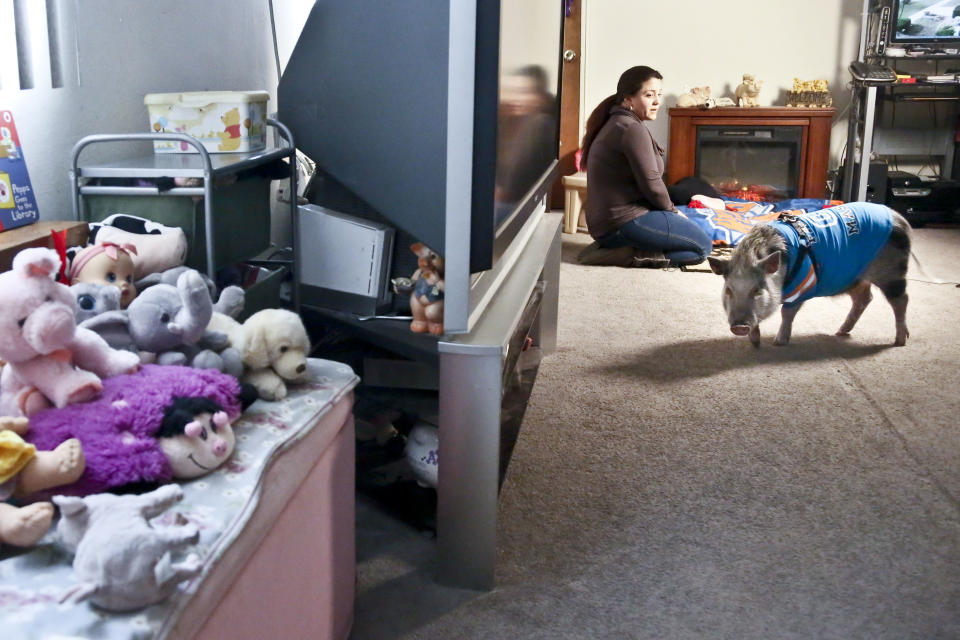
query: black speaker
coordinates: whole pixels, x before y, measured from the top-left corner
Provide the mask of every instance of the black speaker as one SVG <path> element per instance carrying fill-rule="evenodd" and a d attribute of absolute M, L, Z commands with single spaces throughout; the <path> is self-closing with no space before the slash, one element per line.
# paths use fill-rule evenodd
<path fill-rule="evenodd" d="M 881 162 L 874 162 L 869 164 L 865 201 L 879 203 L 885 203 L 887 199 L 888 181 L 888 168 L 886 164 Z M 833 194 L 833 199 L 842 199 L 843 189 L 843 180 L 845 176 L 845 165 L 841 165 L 837 175 L 836 185 Z M 859 173 L 860 165 L 854 164 L 853 183 L 856 184 L 856 179 Z M 851 198 L 855 197 L 854 193 Z"/>

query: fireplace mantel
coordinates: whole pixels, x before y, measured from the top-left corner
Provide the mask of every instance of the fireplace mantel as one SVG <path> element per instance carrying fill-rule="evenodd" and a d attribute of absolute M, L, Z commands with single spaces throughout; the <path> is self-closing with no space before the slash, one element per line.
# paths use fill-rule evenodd
<path fill-rule="evenodd" d="M 798 198 L 824 198 L 826 194 L 826 183 L 831 125 L 835 110 L 831 108 L 781 107 L 721 107 L 712 109 L 690 108 L 673 108 L 669 109 L 670 129 L 667 174 L 670 185 L 685 177 L 697 175 L 696 164 L 697 126 L 761 127 L 800 126 L 802 131 L 799 167 Z"/>

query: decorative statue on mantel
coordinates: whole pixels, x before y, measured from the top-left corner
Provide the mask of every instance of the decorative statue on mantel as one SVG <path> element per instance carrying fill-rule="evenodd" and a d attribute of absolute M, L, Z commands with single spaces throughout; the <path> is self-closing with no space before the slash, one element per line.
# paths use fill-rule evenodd
<path fill-rule="evenodd" d="M 736 87 L 735 93 L 737 105 L 741 107 L 755 107 L 759 106 L 758 96 L 763 83 L 763 80 L 757 80 L 753 74 L 746 73 L 742 77 L 742 83 Z"/>
<path fill-rule="evenodd" d="M 805 81 L 794 78 L 792 89 L 787 95 L 787 107 L 831 107 L 833 103 L 833 99 L 828 89 L 828 81 L 824 79 Z"/>

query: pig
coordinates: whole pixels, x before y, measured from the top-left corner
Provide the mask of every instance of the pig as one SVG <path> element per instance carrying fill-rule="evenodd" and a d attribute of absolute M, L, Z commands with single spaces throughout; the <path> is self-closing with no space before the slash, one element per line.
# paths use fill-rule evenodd
<path fill-rule="evenodd" d="M 759 323 L 781 306 L 781 323 L 774 345 L 789 344 L 794 317 L 806 299 L 848 292 L 852 300 L 852 309 L 835 335 L 847 337 L 872 298 L 871 284 L 877 285 L 893 308 L 896 328 L 894 345 L 903 347 L 909 334 L 905 320 L 908 297 L 906 291 L 906 274 L 911 253 L 911 227 L 904 217 L 884 205 L 862 202 L 854 202 L 797 216 L 785 215 L 775 222 L 757 225 L 741 239 L 729 259 L 708 257 L 713 272 L 724 277 L 722 299 L 731 330 L 735 335 L 748 336 L 753 346 L 760 347 Z"/>

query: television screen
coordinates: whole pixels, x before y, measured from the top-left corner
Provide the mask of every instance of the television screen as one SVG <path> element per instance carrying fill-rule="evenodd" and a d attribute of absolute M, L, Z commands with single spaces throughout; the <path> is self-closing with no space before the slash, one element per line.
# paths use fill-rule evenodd
<path fill-rule="evenodd" d="M 960 0 L 894 0 L 894 18 L 891 30 L 890 42 L 905 43 L 929 43 L 960 42 Z"/>
<path fill-rule="evenodd" d="M 561 9 L 556 0 L 527 0 L 520 2 L 505 0 L 500 3 L 499 90 L 497 113 L 496 163 L 494 201 L 495 228 L 499 228 L 542 177 L 558 156 L 559 102 L 557 96 L 559 83 L 558 68 L 561 33 Z"/>

